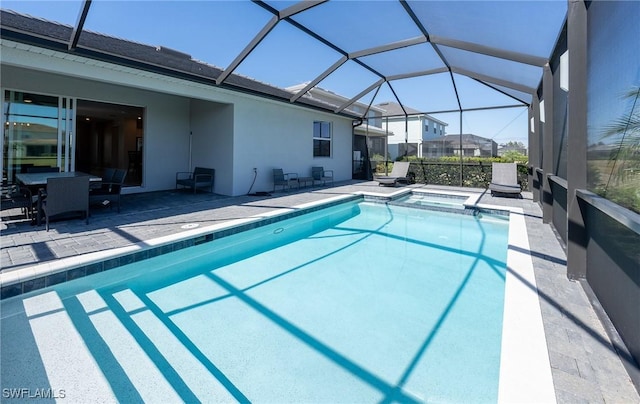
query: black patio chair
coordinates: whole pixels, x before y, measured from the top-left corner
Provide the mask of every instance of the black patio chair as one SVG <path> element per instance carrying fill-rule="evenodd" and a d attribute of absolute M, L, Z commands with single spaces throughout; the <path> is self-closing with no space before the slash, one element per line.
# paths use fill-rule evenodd
<path fill-rule="evenodd" d="M 284 173 L 283 169 L 279 168 L 273 170 L 273 181 L 274 183 L 273 192 L 275 192 L 277 186 L 281 186 L 283 191 L 286 189 L 291 189 L 292 186 L 299 188 L 298 175 L 297 173 Z"/>
<path fill-rule="evenodd" d="M 195 167 L 193 173 L 189 172 L 176 172 L 176 189 L 180 186 L 187 188 L 192 189 L 194 194 L 195 194 L 198 188 L 209 188 L 209 192 L 213 192 L 215 176 L 215 170 L 211 168 Z"/>
<path fill-rule="evenodd" d="M 89 193 L 89 201 L 91 205 L 97 204 L 108 205 L 111 209 L 113 204 L 117 204 L 117 212 L 120 213 L 120 203 L 121 191 L 124 185 L 125 179 L 128 171 L 124 169 L 115 169 L 109 181 L 103 181 L 100 188 L 91 189 Z"/>
<path fill-rule="evenodd" d="M 3 185 L 1 188 L 1 196 L 0 205 L 2 211 L 10 209 L 21 208 L 27 219 L 32 218 L 33 200 L 31 191 L 26 187 L 22 187 L 15 184 L 10 185 Z"/>
<path fill-rule="evenodd" d="M 65 214 L 80 213 L 85 219 L 86 224 L 88 224 L 89 210 L 89 176 L 80 176 L 76 177 L 56 178 L 48 178 L 46 190 L 42 190 L 39 196 L 42 213 L 44 213 L 46 222 L 46 231 L 49 231 L 49 222 L 51 217 Z"/>

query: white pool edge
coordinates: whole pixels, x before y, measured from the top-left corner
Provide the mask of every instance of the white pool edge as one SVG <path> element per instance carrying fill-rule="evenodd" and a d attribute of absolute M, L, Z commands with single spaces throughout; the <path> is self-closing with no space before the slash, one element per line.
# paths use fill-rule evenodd
<path fill-rule="evenodd" d="M 14 270 L 0 272 L 0 287 L 8 286 L 54 274 L 82 266 L 130 254 L 152 248 L 183 241 L 237 226 L 289 213 L 298 210 L 323 205 L 329 203 L 352 198 L 353 194 L 345 194 L 294 206 L 290 208 L 278 208 L 241 219 L 235 219 L 213 225 L 186 230 L 176 233 L 147 240 L 121 247 L 88 253 L 22 267 Z"/>
<path fill-rule="evenodd" d="M 509 229 L 503 322 L 498 403 L 555 403 L 556 399 L 542 316 L 524 214 L 523 210 L 518 208 L 510 208 Z M 504 207 L 481 205 L 480 207 L 504 210 Z"/>

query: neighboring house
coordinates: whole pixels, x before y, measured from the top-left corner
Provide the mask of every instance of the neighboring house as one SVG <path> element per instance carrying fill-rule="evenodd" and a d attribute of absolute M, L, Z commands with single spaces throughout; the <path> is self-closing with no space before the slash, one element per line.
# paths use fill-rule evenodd
<path fill-rule="evenodd" d="M 253 191 L 272 190 L 272 168 L 278 168 L 308 176 L 315 165 L 334 170 L 335 181 L 352 179 L 353 122 L 358 116 L 348 111 L 336 114 L 324 104 L 303 97 L 294 103 L 289 102 L 290 92 L 232 73 L 220 84 L 216 82 L 223 69 L 194 60 L 190 56 L 167 48 L 151 46 L 86 31 L 80 36 L 77 48 L 68 50 L 73 27 L 2 10 L 0 21 L 2 30 L 1 55 L 1 82 L 5 108 L 5 133 L 0 142 L 4 153 L 3 172 L 12 175 L 21 165 L 36 164 L 38 159 L 47 159 L 47 165 L 57 165 L 64 171 L 84 171 L 99 175 L 104 168 L 134 168 L 137 173 L 129 175 L 134 182 L 125 193 L 174 189 L 176 171 L 190 171 L 196 166 L 215 168 L 214 193 L 226 195 L 243 195 L 250 190 L 257 169 Z M 29 127 L 34 123 L 42 123 L 41 127 Z"/>
<path fill-rule="evenodd" d="M 524 146 L 520 147 L 518 146 L 509 145 L 501 147 L 499 147 L 497 152 L 498 156 L 502 156 L 506 153 L 513 152 L 519 153 L 526 156 L 528 152 L 527 148 Z"/>
<path fill-rule="evenodd" d="M 438 139 L 434 139 L 423 142 L 422 151 L 424 157 L 460 156 L 461 136 L 462 138 L 462 155 L 466 157 L 496 157 L 498 147 L 496 141 L 472 134 L 454 135 L 446 135 Z"/>
<path fill-rule="evenodd" d="M 422 145 L 424 141 L 435 139 L 441 139 L 445 134 L 445 129 L 448 124 L 444 122 L 434 118 L 429 115 L 408 107 L 404 107 L 404 112 L 399 103 L 393 102 L 383 102 L 375 106 L 384 110 L 381 126 L 394 134 L 388 138 L 388 157 L 393 160 L 401 156 L 410 156 L 425 157 L 422 152 L 423 148 Z M 405 119 L 405 110 L 407 116 Z"/>
<path fill-rule="evenodd" d="M 611 158 L 619 148 L 619 144 L 611 143 L 606 143 L 600 142 L 595 144 L 591 144 L 587 146 L 587 152 L 588 160 L 607 160 Z"/>

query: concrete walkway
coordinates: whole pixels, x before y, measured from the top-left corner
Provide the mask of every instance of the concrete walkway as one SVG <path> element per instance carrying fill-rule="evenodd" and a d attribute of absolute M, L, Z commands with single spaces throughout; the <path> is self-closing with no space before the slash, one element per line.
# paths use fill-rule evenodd
<path fill-rule="evenodd" d="M 335 196 L 357 192 L 392 193 L 400 188 L 380 187 L 374 182 L 358 182 L 352 181 L 328 188 L 309 188 L 288 193 L 278 192 L 269 197 L 246 196 L 236 197 L 224 197 L 205 193 L 193 194 L 181 191 L 158 192 L 123 196 L 121 214 L 106 208 L 94 208 L 88 225 L 78 219 L 54 222 L 47 233 L 42 226 L 37 227 L 20 218 L 20 211 L 2 211 L 0 261 L 3 271 L 16 271 L 40 263 L 92 252 L 112 249 L 182 232 L 197 226 L 202 227 L 320 200 Z M 462 192 L 482 194 L 479 203 L 523 208 L 525 215 L 529 240 L 538 288 L 557 401 L 561 403 L 640 403 L 640 398 L 609 337 L 592 304 L 581 283 L 569 281 L 566 277 L 566 256 L 551 227 L 543 223 L 541 209 L 525 191 L 523 199 L 494 198 L 480 190 L 445 188 Z M 429 189 L 439 187 L 414 185 Z"/>

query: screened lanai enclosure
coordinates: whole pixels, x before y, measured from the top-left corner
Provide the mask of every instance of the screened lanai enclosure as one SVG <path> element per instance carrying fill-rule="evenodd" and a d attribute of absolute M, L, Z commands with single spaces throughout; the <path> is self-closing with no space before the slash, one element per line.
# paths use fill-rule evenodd
<path fill-rule="evenodd" d="M 56 7 L 39 8 L 40 2 L 7 2 L 2 7 L 65 24 L 73 31 L 57 28 L 53 36 L 73 54 L 96 51 L 109 59 L 135 67 L 142 61 L 148 69 L 183 76 L 219 87 L 259 93 L 292 103 L 309 104 L 358 119 L 353 123 L 386 130 L 389 143 L 399 145 L 403 157 L 422 155 L 422 142 L 436 138 L 428 124 L 416 135 L 409 121 L 416 113 L 427 114 L 435 121 L 447 123 L 447 134 L 472 134 L 497 143 L 515 140 L 527 143 L 527 112 L 565 18 L 567 6 L 565 1 L 533 2 L 316 1 L 157 2 L 151 7 L 148 2 L 75 1 L 55 2 Z M 96 33 L 156 46 L 156 56 L 134 51 L 126 54 Z M 187 68 L 178 62 L 166 67 L 155 58 L 167 55 L 205 62 L 209 70 Z M 391 111 L 375 107 L 386 102 L 396 103 L 401 108 Z M 331 99 L 312 92 L 317 87 L 339 96 Z M 466 155 L 461 143 L 450 154 L 461 156 Z M 251 78 L 270 84 L 260 86 L 242 78 Z M 359 156 L 371 155 L 373 139 L 369 139 L 369 148 Z M 421 138 L 416 147 L 408 146 L 413 136 Z M 14 28 L 28 29 L 18 22 Z M 295 88 L 295 92 L 280 90 Z"/>
<path fill-rule="evenodd" d="M 388 152 L 394 144 L 402 159 L 411 157 L 413 172 L 426 172 L 424 159 L 432 150 L 448 148 L 458 169 L 453 185 L 465 185 L 466 157 L 482 154 L 467 139 L 479 138 L 477 145 L 518 141 L 526 146 L 529 161 L 521 161 L 523 186 L 543 208 L 543 222 L 552 224 L 567 253 L 567 277 L 581 283 L 612 322 L 623 343 L 620 356 L 638 387 L 640 376 L 640 164 L 640 1 L 338 1 L 2 1 L 2 49 L 29 51 L 51 57 L 51 66 L 32 66 L 35 78 L 51 69 L 51 87 L 42 94 L 19 81 L 18 63 L 4 57 L 2 87 L 4 98 L 3 172 L 6 176 L 27 158 L 55 163 L 64 171 L 97 169 L 114 160 L 125 164 L 128 151 L 139 153 L 133 185 L 142 187 L 154 181 L 153 137 L 160 128 L 143 104 L 114 106 L 116 96 L 100 97 L 100 83 L 117 83 L 116 93 L 133 90 L 176 96 L 176 81 L 190 82 L 197 94 L 187 101 L 191 127 L 201 124 L 198 114 L 205 106 L 199 98 L 212 91 L 260 97 L 271 105 L 296 107 L 323 116 L 313 121 L 313 160 L 320 158 L 343 160 L 345 169 L 370 167 L 373 153 L 392 160 Z M 236 147 L 250 148 L 261 137 L 260 120 L 269 126 L 268 114 L 253 108 L 245 121 L 234 117 L 242 108 L 219 100 L 206 105 L 226 122 L 213 127 L 231 132 Z M 127 115 L 98 134 L 95 130 L 91 141 L 73 136 L 79 117 L 76 110 L 84 105 L 109 105 L 115 115 L 126 109 Z M 134 74 L 142 80 L 162 77 L 163 88 L 146 89 L 136 80 L 121 83 L 109 76 L 99 77 L 84 69 L 109 65 L 112 70 Z M 327 116 L 349 121 L 352 139 L 340 155 L 339 124 Z M 56 67 L 63 62 L 81 62 L 77 70 L 85 81 L 72 81 Z M 247 121 L 255 121 L 245 138 L 236 138 Z M 38 97 L 48 101 L 47 111 L 31 102 Z M 77 86 L 89 88 L 83 97 L 71 95 Z M 189 143 L 189 165 L 199 148 Z M 437 146 L 446 136 L 454 147 Z M 293 139 L 289 155 L 298 153 Z M 36 121 L 38 130 L 23 127 Z M 235 170 L 226 176 L 236 182 Z M 430 182 L 425 174 L 417 179 Z M 82 125 L 91 133 L 87 120 Z"/>

